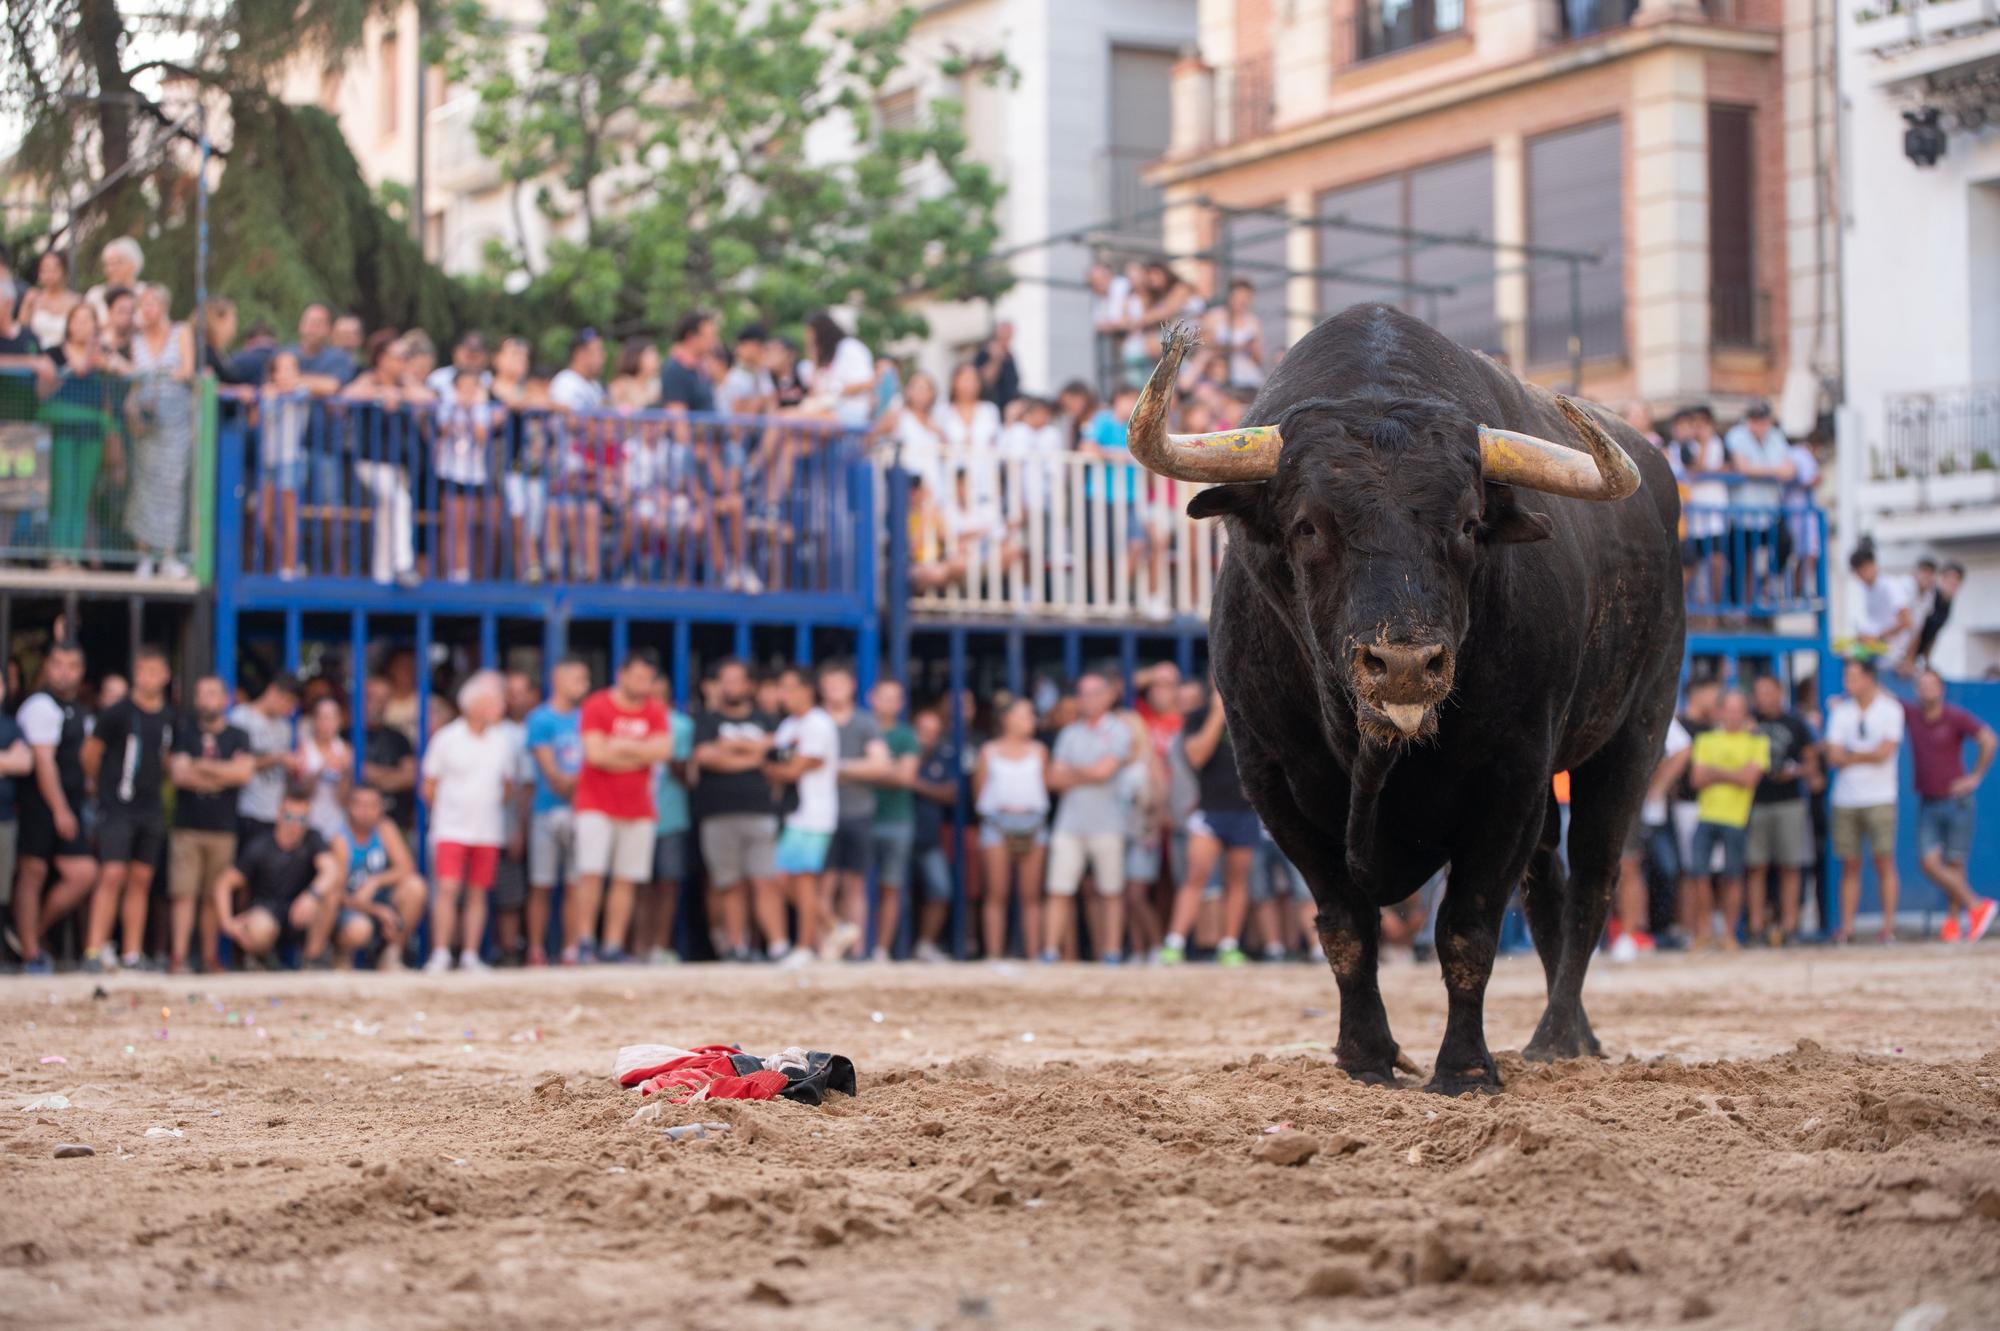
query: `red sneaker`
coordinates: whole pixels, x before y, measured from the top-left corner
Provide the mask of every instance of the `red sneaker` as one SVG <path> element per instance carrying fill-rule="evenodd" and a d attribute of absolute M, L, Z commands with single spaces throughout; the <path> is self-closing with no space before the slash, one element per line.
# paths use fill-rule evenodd
<path fill-rule="evenodd" d="M 2000 904 L 1990 898 L 1981 898 L 1975 902 L 1970 915 L 1970 925 L 1965 935 L 1965 942 L 1977 942 L 1984 936 L 1995 921 L 1996 914 L 2000 914 Z"/>
<path fill-rule="evenodd" d="M 1961 931 L 1957 913 L 1953 910 L 1945 919 L 1940 927 L 1938 937 L 1941 942 L 1950 943 L 1955 943 L 1961 940 Z"/>

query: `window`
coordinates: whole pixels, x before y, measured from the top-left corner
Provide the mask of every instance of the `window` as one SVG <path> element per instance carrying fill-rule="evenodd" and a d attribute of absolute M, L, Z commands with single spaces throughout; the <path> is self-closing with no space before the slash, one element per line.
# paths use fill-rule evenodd
<path fill-rule="evenodd" d="M 1171 121 L 1171 73 L 1176 57 L 1172 52 L 1140 47 L 1114 46 L 1110 54 L 1108 140 L 1100 175 L 1102 194 L 1096 214 L 1107 219 L 1134 219 L 1117 227 L 1119 234 L 1153 238 L 1162 233 L 1159 213 L 1134 218 L 1160 206 L 1160 192 L 1140 178 L 1144 168 L 1166 154 Z"/>
<path fill-rule="evenodd" d="M 1534 259 L 1529 270 L 1528 356 L 1531 365 L 1550 365 L 1570 359 L 1573 328 L 1581 339 L 1581 352 L 1586 359 L 1624 355 L 1622 126 L 1613 119 L 1542 136 L 1527 142 L 1527 240 L 1534 246 L 1600 254 L 1600 262 L 1579 265 L 1574 301 L 1569 262 Z"/>
<path fill-rule="evenodd" d="M 393 31 L 382 37 L 378 47 L 378 58 L 381 70 L 380 90 L 381 96 L 380 119 L 380 133 L 385 136 L 395 134 L 398 129 L 400 105 L 400 82 L 399 39 Z"/>
<path fill-rule="evenodd" d="M 1754 161 L 1752 110 L 1743 107 L 1711 106 L 1708 113 L 1710 214 L 1709 235 L 1711 278 L 1711 336 L 1715 344 L 1739 347 L 1760 345 L 1759 297 L 1754 264 Z"/>
<path fill-rule="evenodd" d="M 1320 195 L 1318 211 L 1321 218 L 1344 218 L 1352 227 L 1326 226 L 1319 229 L 1318 268 L 1339 273 L 1320 279 L 1319 312 L 1328 316 L 1354 303 L 1374 301 L 1396 304 L 1426 320 L 1455 341 L 1492 352 L 1501 349 L 1494 308 L 1495 251 L 1484 246 L 1413 242 L 1402 233 L 1413 230 L 1433 235 L 1491 239 L 1493 232 L 1493 183 L 1491 154 L 1481 152 Z"/>
<path fill-rule="evenodd" d="M 1575 39 L 1610 30 L 1628 24 L 1636 12 L 1638 0 L 1543 0 L 1555 4 L 1561 19 L 1563 34 L 1566 38 Z"/>
<path fill-rule="evenodd" d="M 907 89 L 882 97 L 878 103 L 879 127 L 884 130 L 909 131 L 919 127 L 916 89 Z"/>
<path fill-rule="evenodd" d="M 1358 57 L 1364 59 L 1406 49 L 1461 29 L 1464 21 L 1464 0 L 1361 0 L 1356 12 Z"/>

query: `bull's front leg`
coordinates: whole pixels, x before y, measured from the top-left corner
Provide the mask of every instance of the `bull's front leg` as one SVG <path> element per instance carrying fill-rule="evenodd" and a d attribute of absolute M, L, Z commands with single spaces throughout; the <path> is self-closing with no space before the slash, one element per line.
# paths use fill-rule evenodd
<path fill-rule="evenodd" d="M 1378 985 L 1379 913 L 1363 902 L 1355 906 L 1321 897 L 1316 919 L 1320 942 L 1335 976 L 1340 998 L 1339 1027 L 1335 1053 L 1337 1065 L 1356 1081 L 1376 1085 L 1393 1085 L 1400 1051 L 1392 1035 Z"/>
<path fill-rule="evenodd" d="M 1501 1081 L 1484 1035 L 1483 1003 L 1497 951 L 1498 937 L 1507 902 L 1526 869 L 1539 829 L 1530 821 L 1528 804 L 1517 787 L 1496 781 L 1497 795 L 1453 845 L 1451 875 L 1439 909 L 1435 944 L 1447 992 L 1448 1008 L 1446 1030 L 1427 1090 L 1451 1095 L 1499 1090 Z"/>

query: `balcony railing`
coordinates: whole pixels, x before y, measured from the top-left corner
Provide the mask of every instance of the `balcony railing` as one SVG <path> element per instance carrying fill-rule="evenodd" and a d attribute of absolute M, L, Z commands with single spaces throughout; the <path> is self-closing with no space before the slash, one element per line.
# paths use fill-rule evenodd
<path fill-rule="evenodd" d="M 1275 118 L 1275 89 L 1272 58 L 1269 52 L 1242 59 L 1218 72 L 1218 105 L 1226 119 L 1222 132 L 1216 136 L 1219 143 L 1234 143 L 1261 136 L 1271 131 Z"/>
<path fill-rule="evenodd" d="M 1882 445 L 1870 451 L 1871 477 L 1879 481 L 1934 478 L 1983 473 L 1990 475 L 2000 469 L 2000 383 L 1967 387 L 1894 394 L 1886 396 Z"/>
<path fill-rule="evenodd" d="M 1682 539 L 1682 572 L 1687 611 L 1690 617 L 1766 621 L 1785 614 L 1822 612 L 1826 604 L 1825 515 L 1801 493 L 1790 493 L 1772 503 L 1764 500 L 1779 490 L 1779 483 L 1730 475 L 1691 476 L 1684 488 Z"/>
<path fill-rule="evenodd" d="M 1723 284 L 1711 288 L 1711 339 L 1716 346 L 1737 349 L 1769 350 L 1771 344 L 1770 292 L 1743 284 Z"/>
<path fill-rule="evenodd" d="M 1608 31 L 1629 24 L 1638 7 L 1637 0 L 1549 0 L 1556 5 L 1563 38 L 1572 40 Z"/>
<path fill-rule="evenodd" d="M 161 572 L 171 578 L 192 578 L 206 567 L 211 511 L 204 482 L 215 456 L 205 385 L 163 377 L 130 378 L 99 371 L 84 375 L 0 368 L 0 563 L 42 566 L 62 575 L 78 570 Z"/>
<path fill-rule="evenodd" d="M 892 491 L 888 511 L 907 513 L 907 551 L 890 550 L 890 566 L 906 573 L 913 612 L 964 617 L 1017 617 L 1125 621 L 1206 618 L 1223 543 L 1221 526 L 1185 516 L 1186 502 L 1200 487 L 1160 478 L 1133 463 L 1069 454 L 947 451 L 939 463 L 911 474 L 885 459 Z"/>
<path fill-rule="evenodd" d="M 712 592 L 862 596 L 873 584 L 872 549 L 859 535 L 873 526 L 871 485 L 858 437 L 833 424 L 789 418 L 726 418 L 653 411 L 581 415 L 553 410 L 463 409 L 447 404 L 415 407 L 269 394 L 227 404 L 224 426 L 241 428 L 244 447 L 225 450 L 220 482 L 242 516 L 233 556 L 248 577 L 490 585 L 638 586 Z"/>
<path fill-rule="evenodd" d="M 1143 180 L 1144 169 L 1164 156 L 1164 149 L 1111 146 L 1103 150 L 1099 157 L 1100 197 L 1097 216 L 1115 220 L 1117 234 L 1122 238 L 1157 241 L 1162 233 L 1162 220 L 1159 209 L 1163 197 L 1160 190 Z"/>

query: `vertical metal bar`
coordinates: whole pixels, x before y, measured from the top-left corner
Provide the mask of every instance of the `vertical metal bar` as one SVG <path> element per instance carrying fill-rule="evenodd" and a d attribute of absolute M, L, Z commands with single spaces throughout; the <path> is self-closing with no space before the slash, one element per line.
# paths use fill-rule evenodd
<path fill-rule="evenodd" d="M 366 726 L 365 707 L 366 654 L 367 642 L 367 611 L 356 609 L 350 612 L 349 637 L 349 679 L 350 691 L 349 706 L 355 779 L 358 783 L 362 778 L 362 763 L 364 758 Z"/>
<path fill-rule="evenodd" d="M 1071 630 L 1063 635 L 1063 655 L 1065 680 L 1069 686 L 1073 687 L 1082 674 L 1082 651 L 1080 634 Z"/>
<path fill-rule="evenodd" d="M 302 611 L 294 605 L 284 610 L 283 652 L 284 668 L 286 672 L 295 676 L 300 668 L 302 625 Z"/>
<path fill-rule="evenodd" d="M 814 657 L 813 627 L 810 621 L 800 621 L 795 627 L 793 657 L 794 664 L 803 668 L 813 664 Z"/>
<path fill-rule="evenodd" d="M 687 619 L 679 618 L 672 622 L 671 650 L 672 694 L 678 706 L 685 710 L 692 695 L 689 673 L 690 661 L 690 629 Z"/>
<path fill-rule="evenodd" d="M 1016 628 L 1008 630 L 1005 640 L 1007 686 L 1010 693 L 1018 697 L 1024 694 L 1026 686 L 1025 635 L 1021 629 Z"/>
<path fill-rule="evenodd" d="M 144 642 L 144 601 L 142 597 L 135 595 L 128 598 L 127 615 L 128 641 L 127 658 L 128 662 Z"/>
<path fill-rule="evenodd" d="M 232 597 L 226 601 L 219 593 L 215 616 L 213 671 L 222 679 L 226 690 L 233 700 L 236 682 L 238 640 L 237 612 Z"/>
<path fill-rule="evenodd" d="M 482 668 L 498 668 L 500 661 L 497 627 L 497 616 L 491 612 L 480 615 L 480 662 Z"/>
<path fill-rule="evenodd" d="M 1137 633 L 1128 629 L 1120 635 L 1120 661 L 1122 676 L 1122 692 L 1125 705 L 1129 707 L 1133 701 L 1134 693 L 1133 680 L 1137 672 Z"/>
<path fill-rule="evenodd" d="M 738 619 L 735 624 L 733 652 L 737 658 L 755 664 L 752 660 L 753 646 L 751 623 L 746 619 Z"/>
<path fill-rule="evenodd" d="M 965 685 L 966 647 L 964 630 L 954 628 L 948 636 L 948 691 L 952 749 L 958 760 L 958 770 L 951 774 L 954 785 L 951 844 L 953 876 L 952 931 L 952 950 L 954 958 L 963 959 L 966 955 L 969 908 L 966 876 L 965 831 L 968 824 L 968 813 L 964 781 L 966 736 L 962 696 Z"/>
<path fill-rule="evenodd" d="M 886 634 L 888 639 L 889 674 L 898 680 L 907 681 L 909 666 L 909 577 L 911 553 L 909 539 L 909 475 L 901 467 L 891 464 L 887 474 L 888 569 L 884 596 L 887 612 Z"/>
<path fill-rule="evenodd" d="M 1194 671 L 1194 634 L 1185 631 L 1178 639 L 1176 645 L 1176 661 L 1181 674 L 1184 678 L 1192 678 Z"/>
<path fill-rule="evenodd" d="M 567 652 L 566 636 L 566 615 L 553 609 L 544 616 L 541 672 L 544 692 L 548 689 L 552 672 L 556 664 Z"/>
<path fill-rule="evenodd" d="M 621 669 L 629 651 L 629 622 L 623 615 L 612 618 L 610 630 L 610 653 L 609 672 L 613 677 Z"/>

